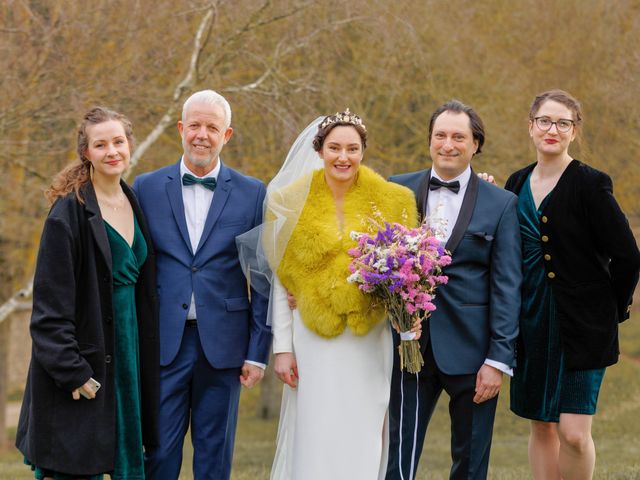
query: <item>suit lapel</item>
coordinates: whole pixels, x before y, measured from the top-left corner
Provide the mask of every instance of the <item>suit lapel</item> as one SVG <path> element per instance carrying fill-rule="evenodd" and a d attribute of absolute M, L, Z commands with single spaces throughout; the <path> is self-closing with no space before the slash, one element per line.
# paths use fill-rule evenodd
<path fill-rule="evenodd" d="M 190 239 L 187 226 L 182 195 L 182 187 L 180 175 L 180 161 L 174 167 L 171 174 L 168 177 L 168 181 L 166 185 L 166 190 L 171 208 L 179 231 L 184 241 L 192 255 L 195 253 L 192 250 Z"/>
<path fill-rule="evenodd" d="M 218 176 L 217 185 L 207 217 L 203 231 L 197 249 L 200 249 L 209 236 L 225 205 L 229 197 L 232 188 L 230 183 L 231 178 L 227 167 L 222 163 Z"/>
<path fill-rule="evenodd" d="M 450 237 L 445 246 L 446 249 L 453 254 L 453 253 L 462 239 L 471 219 L 475 206 L 477 197 L 479 181 L 477 176 L 472 170 L 468 185 L 465 194 L 460 210 L 457 221 L 454 227 Z"/>
<path fill-rule="evenodd" d="M 429 188 L 428 188 L 431 175 L 431 169 L 427 169 L 419 183 L 417 194 L 417 203 L 419 218 L 421 222 L 423 221 L 426 213 Z"/>
<path fill-rule="evenodd" d="M 103 257 L 110 274 L 112 270 L 112 259 L 110 247 L 103 218 L 102 217 L 92 183 L 88 182 L 83 189 L 82 193 L 85 201 L 85 208 L 89 215 L 88 221 L 98 249 Z"/>

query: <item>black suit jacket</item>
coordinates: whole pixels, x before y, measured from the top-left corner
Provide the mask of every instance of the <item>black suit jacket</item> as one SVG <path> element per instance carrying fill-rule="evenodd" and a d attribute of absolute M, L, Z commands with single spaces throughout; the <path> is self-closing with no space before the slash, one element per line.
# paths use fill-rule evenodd
<path fill-rule="evenodd" d="M 561 340 L 568 369 L 585 369 L 600 368 L 616 363 L 619 355 L 618 336 L 618 323 L 628 318 L 633 293 L 638 280 L 640 265 L 640 253 L 626 218 L 613 196 L 612 182 L 609 176 L 577 160 L 573 160 L 562 175 L 553 191 L 542 213 L 540 225 L 542 246 L 547 280 L 551 285 L 557 307 Z M 512 174 L 504 188 L 518 194 L 536 163 Z"/>
<path fill-rule="evenodd" d="M 114 369 L 114 335 L 112 293 L 112 258 L 106 231 L 92 184 L 88 182 L 81 190 L 85 203 L 81 204 L 72 193 L 56 201 L 46 219 L 41 239 L 34 281 L 31 335 L 33 340 L 31 361 L 16 438 L 16 445 L 26 458 L 39 467 L 75 475 L 97 474 L 113 470 L 116 444 Z M 133 193 L 123 181 L 122 187 L 132 206 L 148 247 L 148 256 L 141 270 L 136 287 L 136 302 L 139 331 L 143 442 L 147 449 L 157 445 L 157 417 L 159 398 L 159 354 L 157 297 L 155 282 L 155 254 L 144 218 Z M 85 383 L 91 376 L 102 384 L 95 399 L 73 401 L 71 392 Z"/>

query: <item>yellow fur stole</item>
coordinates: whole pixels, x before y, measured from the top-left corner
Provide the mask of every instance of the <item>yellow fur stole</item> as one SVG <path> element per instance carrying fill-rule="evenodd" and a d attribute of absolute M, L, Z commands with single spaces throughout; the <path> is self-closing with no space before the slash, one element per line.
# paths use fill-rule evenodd
<path fill-rule="evenodd" d="M 307 327 L 322 337 L 330 338 L 341 334 L 347 326 L 357 335 L 364 335 L 385 316 L 382 308 L 373 306 L 371 297 L 361 292 L 356 285 L 347 283 L 351 258 L 347 252 L 357 244 L 350 237 L 351 231 L 372 231 L 371 220 L 397 222 L 412 226 L 417 224 L 416 202 L 413 193 L 405 187 L 385 181 L 382 177 L 367 167 L 360 166 L 356 180 L 344 199 L 344 224 L 341 230 L 338 224 L 336 208 L 332 194 L 326 183 L 323 168 L 314 172 L 306 202 L 289 240 L 277 273 L 283 285 L 295 296 L 301 318 Z M 292 199 L 297 197 L 295 187 L 286 196 Z"/>

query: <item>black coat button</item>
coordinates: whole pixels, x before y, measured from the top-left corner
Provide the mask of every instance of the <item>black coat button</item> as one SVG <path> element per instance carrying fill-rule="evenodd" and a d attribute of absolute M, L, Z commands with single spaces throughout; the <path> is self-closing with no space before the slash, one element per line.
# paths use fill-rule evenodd
<path fill-rule="evenodd" d="M 110 364 L 112 360 L 112 359 L 111 355 L 106 355 L 105 358 L 105 363 Z"/>
<path fill-rule="evenodd" d="M 188 310 L 188 305 L 186 304 L 182 304 L 182 308 L 186 310 L 187 308 Z"/>

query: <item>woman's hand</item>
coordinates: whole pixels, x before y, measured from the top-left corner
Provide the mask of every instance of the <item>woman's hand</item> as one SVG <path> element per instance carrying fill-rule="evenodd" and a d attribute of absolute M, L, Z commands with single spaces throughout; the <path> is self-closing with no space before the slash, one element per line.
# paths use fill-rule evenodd
<path fill-rule="evenodd" d="M 277 377 L 286 384 L 295 389 L 297 386 L 298 378 L 298 369 L 294 353 L 288 352 L 276 353 L 274 369 Z"/>
<path fill-rule="evenodd" d="M 415 334 L 414 339 L 414 340 L 418 340 L 421 336 L 422 328 L 422 318 L 418 317 L 416 317 L 410 331 L 414 333 Z"/>
<path fill-rule="evenodd" d="M 414 337 L 413 340 L 417 340 L 421 337 L 422 327 L 422 318 L 416 317 L 414 321 L 410 330 L 409 331 L 414 333 Z M 392 321 L 391 324 L 399 335 L 401 331 L 398 325 L 395 321 Z"/>
<path fill-rule="evenodd" d="M 289 308 L 293 311 L 294 310 L 297 308 L 297 304 L 295 296 L 292 294 L 287 290 L 287 299 Z"/>
<path fill-rule="evenodd" d="M 81 390 L 86 393 L 86 398 L 90 399 L 94 399 L 96 397 L 96 393 L 91 383 L 88 381 L 82 386 L 72 391 L 72 396 L 73 400 L 79 400 L 81 396 L 80 392 Z"/>

